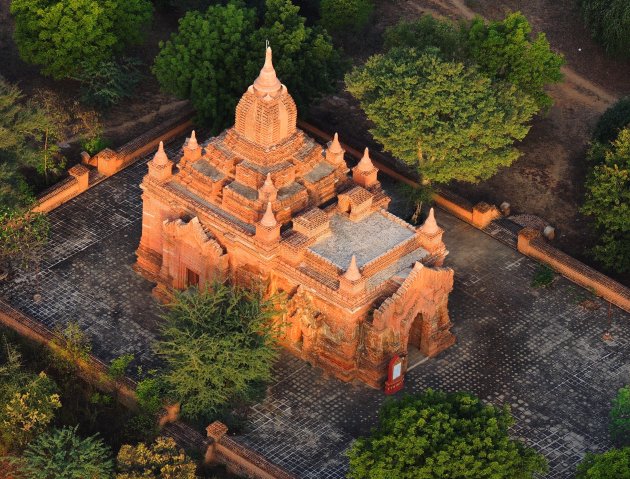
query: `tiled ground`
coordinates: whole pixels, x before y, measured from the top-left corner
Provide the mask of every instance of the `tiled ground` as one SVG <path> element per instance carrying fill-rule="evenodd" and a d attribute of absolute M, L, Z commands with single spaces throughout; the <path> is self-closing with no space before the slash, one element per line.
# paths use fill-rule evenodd
<path fill-rule="evenodd" d="M 517 421 L 512 432 L 543 452 L 551 462 L 550 478 L 570 478 L 584 451 L 599 451 L 609 446 L 606 439 L 606 414 L 615 390 L 630 381 L 630 315 L 612 307 L 613 343 L 604 343 L 600 337 L 607 324 L 607 305 L 597 299 L 598 309 L 590 311 L 577 304 L 589 294 L 560 277 L 551 288 L 536 291 L 529 286 L 536 264 L 512 249 L 513 242 L 506 230 L 493 226 L 488 232 L 500 238 L 502 243 L 441 211 L 437 221 L 446 229 L 445 240 L 451 253 L 447 262 L 457 272 L 450 308 L 458 343 L 450 350 L 417 366 L 407 376 L 406 391 L 420 391 L 427 387 L 449 390 L 468 390 L 496 404 L 510 403 Z M 151 285 L 131 270 L 139 238 L 141 206 L 139 183 L 147 167 L 141 162 L 102 183 L 50 214 L 53 225 L 51 246 L 39 279 L 26 275 L 0 287 L 0 294 L 16 306 L 50 327 L 77 320 L 93 338 L 95 352 L 106 361 L 130 351 L 145 365 L 155 364 L 150 344 L 159 323 L 159 308 L 150 297 Z M 248 432 L 237 438 L 303 478 L 320 479 L 344 477 L 346 468 L 343 452 L 354 437 L 370 430 L 384 396 L 378 391 L 325 378 L 320 371 L 285 354 L 277 367 L 276 380 L 267 399 L 253 408 Z M 38 304 L 32 300 L 36 291 L 44 297 Z"/>

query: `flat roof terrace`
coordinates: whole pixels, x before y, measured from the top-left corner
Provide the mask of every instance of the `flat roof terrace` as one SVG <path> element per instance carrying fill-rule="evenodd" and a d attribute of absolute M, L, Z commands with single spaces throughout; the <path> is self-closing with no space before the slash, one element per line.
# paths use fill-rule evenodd
<path fill-rule="evenodd" d="M 386 214 L 375 212 L 357 222 L 352 221 L 345 216 L 338 213 L 333 214 L 330 219 L 330 226 L 331 234 L 310 246 L 310 250 L 332 262 L 344 270 L 349 264 L 353 254 L 356 255 L 357 264 L 360 267 L 382 255 L 399 244 L 413 237 L 415 234 L 413 230 L 404 226 Z"/>

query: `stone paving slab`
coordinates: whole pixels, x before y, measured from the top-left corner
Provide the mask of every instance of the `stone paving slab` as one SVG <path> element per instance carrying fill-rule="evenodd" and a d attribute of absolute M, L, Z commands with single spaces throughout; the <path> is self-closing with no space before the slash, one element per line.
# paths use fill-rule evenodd
<path fill-rule="evenodd" d="M 515 251 L 507 230 L 488 229 L 496 239 L 439 210 L 436 218 L 445 231 L 444 239 L 450 252 L 446 264 L 455 269 L 455 288 L 450 299 L 450 312 L 458 342 L 451 349 L 419 365 L 406 376 L 406 392 L 419 392 L 429 387 L 451 391 L 467 390 L 495 404 L 510 404 L 517 422 L 511 432 L 543 452 L 550 461 L 551 471 L 546 477 L 556 479 L 573 477 L 575 466 L 586 451 L 601 451 L 608 448 L 606 425 L 609 404 L 618 388 L 630 382 L 630 315 L 615 307 L 611 308 L 614 341 L 607 343 L 600 338 L 608 323 L 608 304 L 595 297 L 596 310 L 588 310 L 578 304 L 591 294 L 560 277 L 550 288 L 539 290 L 529 287 L 537 263 Z M 160 308 L 151 297 L 152 285 L 132 270 L 141 231 L 141 202 L 139 185 L 151 154 L 133 166 L 99 184 L 51 213 L 51 242 L 39 276 L 25 274 L 0 287 L 0 294 L 15 306 L 52 329 L 76 320 L 92 339 L 95 353 L 106 362 L 124 353 L 133 353 L 146 370 L 157 364 L 150 345 L 159 329 Z M 367 433 L 376 422 L 378 409 L 385 398 L 380 391 L 327 378 L 318 370 L 284 353 L 276 368 L 276 382 L 270 386 L 268 398 L 253 407 L 247 431 L 235 439 L 266 455 L 268 459 L 306 479 L 342 479 L 348 470 L 344 453 L 354 437 Z M 394 192 L 393 210 L 399 213 L 405 208 Z M 32 299 L 37 291 L 43 296 L 39 303 Z"/>

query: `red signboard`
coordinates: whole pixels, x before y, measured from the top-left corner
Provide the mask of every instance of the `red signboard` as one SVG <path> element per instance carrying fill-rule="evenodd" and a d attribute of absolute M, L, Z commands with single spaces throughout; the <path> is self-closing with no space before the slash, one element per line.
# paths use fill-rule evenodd
<path fill-rule="evenodd" d="M 403 365 L 404 359 L 397 355 L 396 355 L 389 361 L 388 372 L 388 378 L 385 383 L 385 394 L 393 394 L 398 391 L 402 389 L 404 382 Z"/>

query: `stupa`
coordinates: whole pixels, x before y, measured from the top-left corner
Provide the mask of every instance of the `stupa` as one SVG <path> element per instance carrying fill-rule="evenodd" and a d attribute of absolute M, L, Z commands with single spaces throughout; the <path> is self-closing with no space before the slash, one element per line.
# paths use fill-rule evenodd
<path fill-rule="evenodd" d="M 417 353 L 432 357 L 454 343 L 447 307 L 448 297 L 453 285 L 453 270 L 441 266 L 447 253 L 433 210 L 424 224 L 416 228 L 387 211 L 390 200 L 377 178 L 378 172 L 367 149 L 359 163 L 349 172 L 337 134 L 324 148 L 296 127 L 297 108 L 285 85 L 280 82 L 273 67 L 271 48 L 267 48 L 265 62 L 260 74 L 237 103 L 235 125 L 215 137 L 199 143 L 194 131 L 184 144 L 181 158 L 168 158 L 162 145 L 148 165 L 148 173 L 143 180 L 143 220 L 141 241 L 137 253 L 137 270 L 157 284 L 154 291 L 158 296 L 171 289 L 207 285 L 217 279 L 244 285 L 261 282 L 272 292 L 284 291 L 288 298 L 286 313 L 277 320 L 286 322 L 282 344 L 294 354 L 344 380 L 359 380 L 377 388 L 383 385 L 390 359 L 415 347 Z"/>

